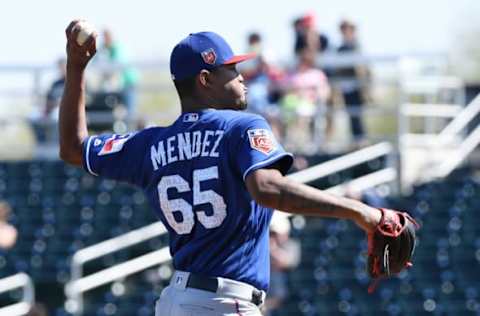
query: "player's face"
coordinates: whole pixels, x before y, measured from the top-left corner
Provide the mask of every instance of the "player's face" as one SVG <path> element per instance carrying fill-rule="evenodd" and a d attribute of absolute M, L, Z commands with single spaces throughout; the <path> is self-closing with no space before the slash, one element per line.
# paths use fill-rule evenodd
<path fill-rule="evenodd" d="M 237 70 L 235 65 L 224 65 L 212 72 L 212 94 L 211 96 L 216 107 L 225 109 L 244 110 L 247 106 L 246 94 L 247 90 L 243 77 Z"/>

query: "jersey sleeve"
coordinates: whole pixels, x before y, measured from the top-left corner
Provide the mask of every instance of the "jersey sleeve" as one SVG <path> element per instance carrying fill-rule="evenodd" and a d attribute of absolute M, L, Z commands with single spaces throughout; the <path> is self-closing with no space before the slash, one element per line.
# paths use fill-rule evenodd
<path fill-rule="evenodd" d="M 144 135 L 141 133 L 132 133 L 123 135 L 113 134 L 106 134 L 88 137 L 84 142 L 83 147 L 83 166 L 86 171 L 95 176 L 99 176 L 121 181 L 125 181 L 134 184 L 140 185 L 142 181 L 143 168 L 145 153 L 144 155 L 146 141 Z"/>
<path fill-rule="evenodd" d="M 267 167 L 278 162 L 282 173 L 286 174 L 290 168 L 293 162 L 293 155 L 285 151 L 281 145 L 277 142 L 269 125 L 261 116 L 252 116 L 247 119 L 243 119 L 233 127 L 232 135 L 230 139 L 231 157 L 233 157 L 235 167 L 245 180 L 250 173 L 261 168 Z"/>

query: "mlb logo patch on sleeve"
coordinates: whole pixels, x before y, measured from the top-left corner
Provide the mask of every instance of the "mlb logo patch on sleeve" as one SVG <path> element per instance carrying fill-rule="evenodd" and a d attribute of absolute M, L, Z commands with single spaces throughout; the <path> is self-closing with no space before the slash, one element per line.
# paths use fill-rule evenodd
<path fill-rule="evenodd" d="M 252 148 L 265 154 L 268 154 L 275 150 L 276 150 L 276 142 L 270 130 L 264 129 L 252 129 L 247 131 L 251 148 Z"/>
<path fill-rule="evenodd" d="M 127 140 L 133 136 L 133 134 L 127 134 L 125 135 L 114 135 L 106 140 L 102 148 L 98 153 L 98 156 L 106 155 L 114 153 L 121 151 L 123 147 Z"/>

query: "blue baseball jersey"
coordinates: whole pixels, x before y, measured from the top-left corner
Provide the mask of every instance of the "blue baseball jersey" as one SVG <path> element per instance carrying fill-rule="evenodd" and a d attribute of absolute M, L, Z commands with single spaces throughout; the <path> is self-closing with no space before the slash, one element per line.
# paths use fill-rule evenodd
<path fill-rule="evenodd" d="M 293 156 L 285 151 L 276 141 L 268 124 L 261 116 L 230 110 L 205 110 L 182 114 L 171 126 L 150 128 L 126 135 L 102 135 L 88 137 L 84 143 L 84 168 L 93 175 L 130 182 L 142 188 L 158 217 L 165 225 L 169 232 L 170 251 L 175 269 L 208 276 L 218 276 L 248 283 L 260 289 L 268 290 L 270 270 L 269 253 L 269 225 L 273 210 L 260 205 L 253 200 L 245 185 L 245 178 L 253 171 L 276 163 L 283 173 L 287 172 L 293 161 Z"/>

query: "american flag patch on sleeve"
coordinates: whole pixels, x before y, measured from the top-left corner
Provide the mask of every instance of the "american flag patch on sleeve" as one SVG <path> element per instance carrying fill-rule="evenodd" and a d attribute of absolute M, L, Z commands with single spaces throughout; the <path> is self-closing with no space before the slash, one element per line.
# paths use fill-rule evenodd
<path fill-rule="evenodd" d="M 102 148 L 98 154 L 98 156 L 101 156 L 116 153 L 122 150 L 123 146 L 124 146 L 125 142 L 129 140 L 133 134 L 128 134 L 126 135 L 114 135 L 105 141 L 105 142 Z"/>

